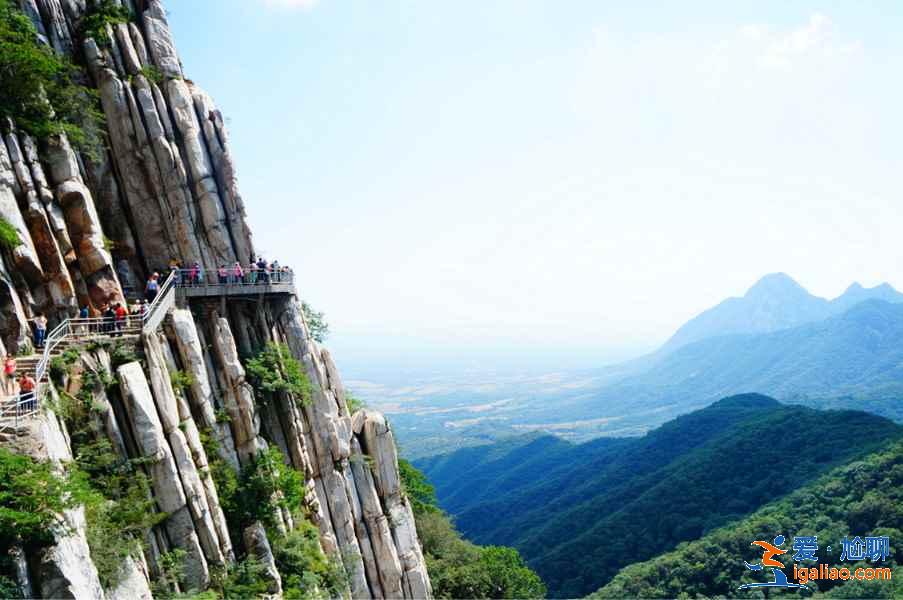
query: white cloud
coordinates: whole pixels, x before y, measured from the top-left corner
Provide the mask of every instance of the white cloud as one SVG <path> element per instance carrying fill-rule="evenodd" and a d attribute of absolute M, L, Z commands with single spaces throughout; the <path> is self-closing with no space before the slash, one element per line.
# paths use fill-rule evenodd
<path fill-rule="evenodd" d="M 319 2 L 319 0 L 263 0 L 265 5 L 275 8 L 292 9 L 298 9 L 309 10 L 315 7 Z"/>
<path fill-rule="evenodd" d="M 862 46 L 857 42 L 840 42 L 833 23 L 827 16 L 817 13 L 811 16 L 806 25 L 788 32 L 769 32 L 763 29 L 757 41 L 764 42 L 762 51 L 757 60 L 758 67 L 766 69 L 791 70 L 797 62 L 813 57 L 832 59 L 858 52 Z"/>
<path fill-rule="evenodd" d="M 706 83 L 711 86 L 721 85 L 727 79 L 742 77 L 750 84 L 752 78 L 769 73 L 802 75 L 807 74 L 824 74 L 841 70 L 853 59 L 861 57 L 863 53 L 862 43 L 857 40 L 843 39 L 832 20 L 824 15 L 815 12 L 804 24 L 788 30 L 761 24 L 751 24 L 742 26 L 730 37 L 715 45 L 700 62 L 700 71 L 705 74 Z"/>

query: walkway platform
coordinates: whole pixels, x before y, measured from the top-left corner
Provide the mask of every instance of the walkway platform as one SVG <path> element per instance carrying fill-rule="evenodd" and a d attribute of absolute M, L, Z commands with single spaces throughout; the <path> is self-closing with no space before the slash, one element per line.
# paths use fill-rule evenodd
<path fill-rule="evenodd" d="M 292 281 L 283 281 L 267 283 L 223 283 L 177 284 L 176 290 L 179 297 L 188 298 L 230 296 L 254 296 L 274 294 L 295 294 L 295 289 Z"/>

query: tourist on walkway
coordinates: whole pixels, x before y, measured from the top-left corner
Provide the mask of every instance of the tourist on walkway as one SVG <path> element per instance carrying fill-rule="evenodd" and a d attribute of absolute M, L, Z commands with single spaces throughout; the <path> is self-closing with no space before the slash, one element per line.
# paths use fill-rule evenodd
<path fill-rule="evenodd" d="M 115 322 L 116 316 L 115 309 L 111 305 L 107 304 L 105 309 L 103 313 L 103 332 L 107 334 L 112 334 L 114 330 L 115 326 Z"/>
<path fill-rule="evenodd" d="M 244 273 L 243 269 L 239 262 L 235 262 L 233 269 L 233 281 L 237 284 L 243 283 Z"/>
<path fill-rule="evenodd" d="M 181 279 L 181 263 L 176 258 L 172 258 L 169 262 L 169 269 L 171 273 L 175 273 L 175 277 L 174 281 L 178 283 Z"/>
<path fill-rule="evenodd" d="M 218 278 L 220 284 L 228 284 L 228 271 L 226 265 L 221 265 L 218 270 Z"/>
<path fill-rule="evenodd" d="M 125 327 L 128 315 L 128 312 L 122 304 L 118 303 L 114 306 L 116 336 L 122 336 L 122 331 Z"/>
<path fill-rule="evenodd" d="M 11 394 L 15 393 L 15 379 L 17 366 L 15 358 L 11 355 L 7 354 L 5 358 L 4 365 L 4 372 L 6 379 L 7 393 L 11 395 Z"/>
<path fill-rule="evenodd" d="M 24 411 L 31 411 L 35 410 L 37 406 L 35 393 L 36 385 L 36 381 L 27 373 L 20 377 L 18 382 L 19 388 L 19 393 L 20 409 Z"/>
<path fill-rule="evenodd" d="M 80 309 L 78 315 L 78 319 L 85 320 L 89 318 L 89 309 L 87 305 L 83 305 Z M 93 327 L 87 324 L 81 324 L 78 329 L 79 333 L 88 333 L 93 331 Z"/>
<path fill-rule="evenodd" d="M 159 291 L 159 274 L 155 272 L 151 276 L 148 280 L 146 285 L 145 292 L 145 298 L 147 302 L 152 303 L 156 297 Z"/>
<path fill-rule="evenodd" d="M 278 261 L 274 260 L 272 263 L 271 268 L 273 274 L 273 278 L 276 283 L 281 282 L 281 269 Z"/>
<path fill-rule="evenodd" d="M 269 266 L 266 260 L 262 257 L 260 257 L 257 262 L 257 266 L 259 271 L 258 276 L 261 283 L 268 284 L 269 282 L 269 274 L 268 272 Z"/>
<path fill-rule="evenodd" d="M 189 281 L 191 285 L 199 285 L 201 282 L 201 264 L 196 260 L 190 269 L 189 274 Z"/>
<path fill-rule="evenodd" d="M 34 344 L 36 348 L 43 348 L 46 337 L 47 325 L 47 318 L 42 313 L 38 313 L 36 317 L 33 320 L 35 328 L 34 335 Z"/>
<path fill-rule="evenodd" d="M 258 279 L 258 274 L 259 270 L 255 261 L 252 259 L 249 266 L 249 280 L 252 285 L 257 283 Z"/>

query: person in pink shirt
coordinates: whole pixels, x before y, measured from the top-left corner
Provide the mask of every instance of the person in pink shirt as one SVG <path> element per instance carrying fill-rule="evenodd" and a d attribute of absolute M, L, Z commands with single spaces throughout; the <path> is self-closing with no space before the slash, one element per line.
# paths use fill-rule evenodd
<path fill-rule="evenodd" d="M 191 267 L 189 273 L 189 280 L 192 285 L 200 285 L 200 276 L 201 268 L 199 262 L 195 261 Z"/>

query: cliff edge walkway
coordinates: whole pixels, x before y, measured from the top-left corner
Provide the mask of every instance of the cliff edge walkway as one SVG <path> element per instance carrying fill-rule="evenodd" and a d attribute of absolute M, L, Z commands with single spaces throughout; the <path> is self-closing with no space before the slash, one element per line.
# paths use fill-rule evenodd
<path fill-rule="evenodd" d="M 18 374 L 33 374 L 36 390 L 29 392 L 11 391 L 15 383 L 10 381 L 0 382 L 0 433 L 9 430 L 18 430 L 20 422 L 39 412 L 41 399 L 49 384 L 50 367 L 53 359 L 61 355 L 68 349 L 100 339 L 109 339 L 136 342 L 142 333 L 155 331 L 162 323 L 167 313 L 180 301 L 195 298 L 219 298 L 223 303 L 228 298 L 260 299 L 271 295 L 294 294 L 294 274 L 286 268 L 264 269 L 234 267 L 227 269 L 208 270 L 200 269 L 173 269 L 160 287 L 158 293 L 141 316 L 129 315 L 122 323 L 104 318 L 74 318 L 65 320 L 47 335 L 44 346 L 32 354 L 16 358 Z"/>

